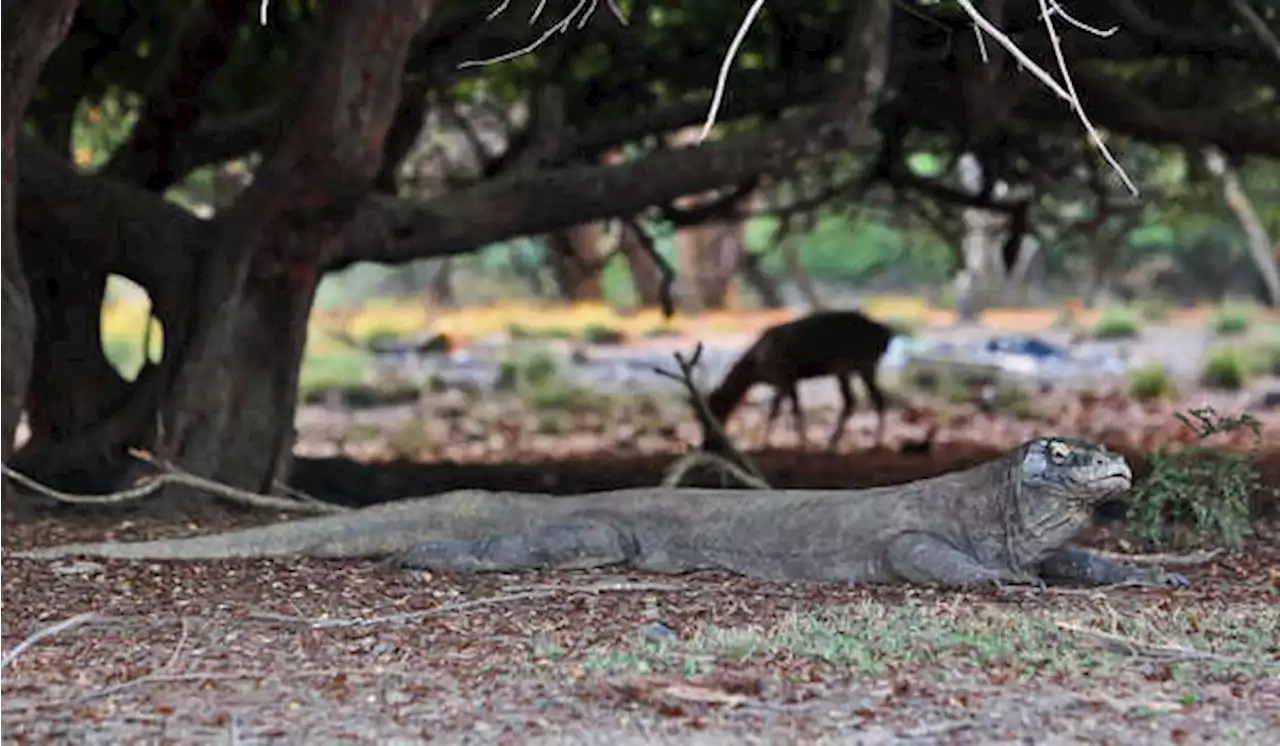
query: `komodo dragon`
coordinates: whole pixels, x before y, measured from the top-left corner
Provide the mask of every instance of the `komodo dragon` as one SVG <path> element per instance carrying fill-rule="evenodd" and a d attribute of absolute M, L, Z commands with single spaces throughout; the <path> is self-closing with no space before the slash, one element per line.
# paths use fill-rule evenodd
<path fill-rule="evenodd" d="M 1059 581 L 1105 584 L 1124 582 L 1185 587 L 1189 581 L 1179 574 L 1127 566 L 1067 545 L 1089 523 L 1094 506 L 1131 487 L 1132 471 L 1122 456 L 1078 439 L 1047 437 L 1034 439 L 990 462 L 968 469 L 905 484 L 854 491 L 822 490 L 628 489 L 566 497 L 464 491 L 379 505 L 352 513 L 325 516 L 195 538 L 129 543 L 74 544 L 16 553 L 27 558 L 81 555 L 136 559 L 207 559 L 302 555 L 325 558 L 388 556 L 403 567 L 465 572 L 621 566 L 664 574 L 715 568 L 764 579 L 882 583 L 906 582 L 942 586 Z"/>

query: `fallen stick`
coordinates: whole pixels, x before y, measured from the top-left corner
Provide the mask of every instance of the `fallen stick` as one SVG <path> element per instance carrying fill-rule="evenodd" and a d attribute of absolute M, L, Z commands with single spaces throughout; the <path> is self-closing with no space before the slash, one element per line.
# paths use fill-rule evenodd
<path fill-rule="evenodd" d="M 1156 564 L 1170 567 L 1181 566 L 1190 566 L 1206 564 L 1225 552 L 1221 547 L 1209 550 L 1203 550 L 1186 554 L 1165 553 L 1143 554 L 1128 554 L 1094 550 L 1094 554 L 1115 561 L 1134 564 Z"/>
<path fill-rule="evenodd" d="M 1148 643 L 1120 635 L 1091 629 L 1065 622 L 1054 622 L 1058 629 L 1095 639 L 1112 652 L 1167 661 L 1207 661 L 1228 662 L 1269 667 L 1280 666 L 1280 661 L 1254 660 L 1219 654 L 1176 645 L 1163 645 Z"/>
<path fill-rule="evenodd" d="M 24 652 L 40 641 L 76 626 L 97 619 L 98 615 L 93 612 L 87 612 L 72 617 L 44 628 L 34 633 L 16 646 L 0 660 L 0 670 L 6 668 Z"/>
<path fill-rule="evenodd" d="M 432 616 L 472 610 L 478 608 L 549 597 L 565 593 L 637 592 L 657 590 L 671 590 L 673 586 L 647 583 L 618 583 L 614 582 L 582 586 L 558 586 L 503 595 L 448 603 L 429 609 L 365 618 L 343 619 L 316 619 L 269 613 L 254 614 L 251 618 L 267 621 L 308 625 L 313 629 L 367 627 L 387 623 L 395 623 L 415 621 Z"/>

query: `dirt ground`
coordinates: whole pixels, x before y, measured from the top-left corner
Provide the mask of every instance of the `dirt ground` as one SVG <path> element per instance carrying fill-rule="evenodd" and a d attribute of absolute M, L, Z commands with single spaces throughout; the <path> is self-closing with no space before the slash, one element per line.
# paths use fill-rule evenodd
<path fill-rule="evenodd" d="M 205 563 L 18 560 L 11 549 L 73 541 L 193 535 L 282 517 L 220 508 L 177 520 L 139 509 L 3 516 L 3 738 L 6 743 L 443 743 L 508 744 L 969 743 L 1256 744 L 1280 742 L 1280 531 L 1263 522 L 1242 549 L 1175 568 L 1193 579 L 1190 589 L 1007 589 L 963 592 L 760 582 L 712 573 L 667 577 L 593 572 L 466 577 L 404 571 L 377 562 L 235 561 Z M 561 417 L 488 395 L 358 411 L 303 410 L 294 485 L 320 498 L 356 505 L 461 487 L 568 493 L 653 484 L 697 432 L 686 413 L 638 396 Z M 973 465 L 1028 437 L 1049 432 L 1101 439 L 1135 459 L 1154 445 L 1187 440 L 1171 413 L 1206 403 L 1236 413 L 1246 400 L 1194 392 L 1179 402 L 1144 404 L 1101 392 L 1044 395 L 1018 417 L 923 401 L 890 412 L 887 443 L 871 447 L 872 416 L 861 411 L 839 452 L 800 451 L 785 415 L 767 449 L 760 450 L 761 406 L 751 406 L 730 427 L 775 486 L 854 488 L 907 481 Z M 1280 489 L 1280 414 L 1260 411 L 1267 446 L 1257 459 L 1266 489 Z M 1082 537 L 1086 545 L 1127 552 L 1120 525 L 1104 524 Z M 807 438 L 815 445 L 830 431 L 834 412 L 815 406 Z M 927 456 L 898 452 L 934 422 L 941 426 Z M 1245 447 L 1247 438 L 1222 437 L 1222 446 Z"/>
<path fill-rule="evenodd" d="M 1266 533 L 1237 553 L 1183 569 L 1195 582 L 1190 590 L 997 590 L 969 593 L 758 582 L 715 574 L 668 577 L 598 573 L 529 573 L 471 578 L 408 572 L 368 562 L 252 561 L 201 563 L 3 561 L 3 740 L 14 743 L 914 743 L 1266 743 L 1280 733 L 1279 534 Z M 924 458 L 893 453 L 831 454 L 775 450 L 755 456 L 776 484 L 853 486 L 902 481 L 969 465 L 994 455 L 992 447 L 951 444 Z M 573 491 L 655 481 L 668 459 L 655 455 L 528 466 L 473 465 L 453 473 L 435 466 L 432 492 L 457 484 Z M 5 518 L 5 549 L 86 538 L 184 535 L 266 520 L 263 516 L 228 512 L 193 524 L 104 515 L 19 523 Z M 378 488 L 388 497 L 423 483 L 424 467 L 402 466 Z M 359 466 L 310 465 L 313 483 L 361 480 Z M 80 614 L 95 615 L 19 650 L 29 635 Z M 1269 484 L 1280 484 L 1280 457 L 1263 462 Z M 1104 529 L 1090 543 L 1114 547 Z"/>

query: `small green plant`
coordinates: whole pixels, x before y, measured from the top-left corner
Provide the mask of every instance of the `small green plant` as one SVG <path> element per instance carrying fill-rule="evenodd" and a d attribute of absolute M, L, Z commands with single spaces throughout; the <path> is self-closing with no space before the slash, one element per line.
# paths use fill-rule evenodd
<path fill-rule="evenodd" d="M 1142 402 L 1147 402 L 1167 398 L 1171 398 L 1176 395 L 1176 387 L 1170 374 L 1164 366 L 1152 364 L 1133 371 L 1129 378 L 1129 393 L 1135 399 Z"/>
<path fill-rule="evenodd" d="M 677 328 L 660 325 L 649 328 L 642 333 L 643 337 L 651 339 L 679 336 L 680 332 Z"/>
<path fill-rule="evenodd" d="M 1244 359 L 1246 371 L 1252 375 L 1269 376 L 1280 376 L 1280 335 L 1275 335 L 1243 350 L 1241 353 Z"/>
<path fill-rule="evenodd" d="M 1145 320 L 1151 322 L 1163 322 L 1169 320 L 1169 304 L 1161 298 L 1150 297 L 1152 298 L 1143 298 L 1135 303 L 1135 307 L 1141 317 Z"/>
<path fill-rule="evenodd" d="M 583 329 L 582 340 L 590 344 L 601 345 L 618 345 L 626 341 L 626 334 L 621 330 L 601 324 L 590 324 Z"/>
<path fill-rule="evenodd" d="M 1247 371 L 1241 355 L 1234 350 L 1226 349 L 1221 349 L 1211 353 L 1205 362 L 1201 377 L 1202 384 L 1207 388 L 1233 391 L 1241 389 L 1245 383 Z"/>
<path fill-rule="evenodd" d="M 393 327 L 385 326 L 378 326 L 368 330 L 364 333 L 359 335 L 359 339 L 367 346 L 374 346 L 382 344 L 392 344 L 398 341 L 402 336 L 400 332 Z"/>
<path fill-rule="evenodd" d="M 507 328 L 507 332 L 513 340 L 567 340 L 572 338 L 572 334 L 566 329 L 559 327 L 552 327 L 540 329 L 529 328 L 519 324 L 510 324 Z"/>
<path fill-rule="evenodd" d="M 1238 304 L 1223 305 L 1213 316 L 1211 320 L 1211 327 L 1218 336 L 1238 336 L 1245 333 L 1250 328 L 1253 318 L 1253 311 L 1249 306 Z"/>
<path fill-rule="evenodd" d="M 1150 455 L 1151 474 L 1135 487 L 1128 500 L 1128 519 L 1134 532 L 1152 545 L 1165 544 L 1170 525 L 1182 525 L 1190 530 L 1189 537 L 1197 544 L 1206 540 L 1223 543 L 1237 549 L 1249 527 L 1251 497 L 1262 485 L 1251 453 L 1239 453 L 1212 448 L 1204 442 L 1213 435 L 1248 427 L 1254 434 L 1253 451 L 1262 443 L 1260 423 L 1250 415 L 1219 417 L 1210 407 L 1175 413 L 1180 422 L 1195 433 L 1196 441 L 1182 450 L 1171 452 L 1161 447 Z"/>
<path fill-rule="evenodd" d="M 559 377 L 560 367 L 556 359 L 547 352 L 541 350 L 510 357 L 500 362 L 494 389 L 500 391 L 515 391 L 543 385 L 550 381 Z"/>
<path fill-rule="evenodd" d="M 1114 308 L 1103 313 L 1094 325 L 1092 331 L 1094 338 L 1101 340 L 1128 339 L 1138 336 L 1141 325 L 1141 320 L 1138 314 L 1126 308 Z"/>

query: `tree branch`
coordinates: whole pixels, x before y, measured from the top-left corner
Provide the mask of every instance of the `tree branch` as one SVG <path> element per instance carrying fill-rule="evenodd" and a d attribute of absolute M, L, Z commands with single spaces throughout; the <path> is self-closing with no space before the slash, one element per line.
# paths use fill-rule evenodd
<path fill-rule="evenodd" d="M 126 142 L 115 150 L 104 171 L 139 184 L 148 190 L 160 191 L 176 181 L 170 165 L 176 140 L 190 130 L 200 114 L 202 90 L 228 57 L 239 25 L 248 14 L 250 0 L 210 0 L 209 6 L 192 12 L 168 55 L 156 72 L 141 113 Z"/>
<path fill-rule="evenodd" d="M 714 143 L 652 153 L 640 161 L 611 166 L 578 166 L 545 170 L 488 183 L 418 205 L 382 200 L 368 201 L 348 231 L 337 262 L 364 260 L 390 263 L 462 253 L 513 237 L 548 232 L 564 226 L 614 217 L 625 217 L 679 196 L 737 184 L 759 176 L 792 173 L 807 159 L 831 153 L 873 147 L 877 139 L 869 123 L 886 75 L 889 1 L 867 0 L 851 16 L 843 78 L 829 99 L 812 113 L 786 119 L 752 133 L 730 135 Z"/>
<path fill-rule="evenodd" d="M 190 286 L 188 277 L 196 257 L 208 247 L 210 236 L 208 225 L 184 210 L 136 186 L 105 177 L 82 174 L 39 142 L 25 137 L 19 150 L 18 237 L 32 239 L 32 249 L 56 244 L 74 266 L 99 267 L 129 278 L 144 287 L 152 297 L 159 315 L 167 325 L 174 320 L 173 309 L 183 304 L 180 297 Z"/>
<path fill-rule="evenodd" d="M 1280 108 L 1271 103 L 1259 105 L 1251 112 L 1238 107 L 1175 109 L 1163 107 L 1140 92 L 1091 65 L 1082 65 L 1073 75 L 1082 100 L 1088 101 L 1091 113 L 1101 127 L 1158 143 L 1174 143 L 1196 146 L 1212 144 L 1231 154 L 1244 153 L 1280 157 L 1280 138 L 1274 135 L 1280 131 Z M 1037 106 L 1037 118 L 1062 120 L 1060 110 L 1055 107 Z"/>

